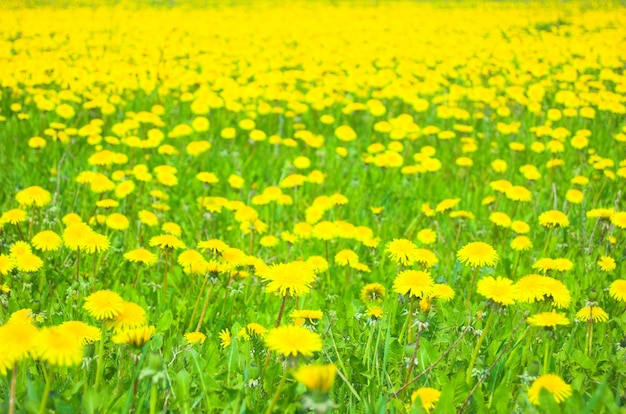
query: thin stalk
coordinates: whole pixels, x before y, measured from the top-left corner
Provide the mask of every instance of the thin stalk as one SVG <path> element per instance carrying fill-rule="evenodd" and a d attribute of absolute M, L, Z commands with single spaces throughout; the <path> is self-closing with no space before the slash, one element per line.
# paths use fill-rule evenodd
<path fill-rule="evenodd" d="M 44 369 L 47 374 L 46 377 L 46 381 L 44 390 L 40 404 L 38 412 L 38 414 L 44 414 L 46 411 L 49 396 L 51 388 L 52 376 L 50 372 L 49 373 L 49 368 L 46 364 L 46 366 Z"/>
<path fill-rule="evenodd" d="M 9 414 L 15 414 L 16 393 L 17 373 L 18 369 L 17 360 L 13 365 L 10 385 L 9 404 Z"/>
<path fill-rule="evenodd" d="M 544 338 L 546 339 L 545 344 L 544 351 L 543 372 L 545 374 L 547 374 L 549 370 L 549 365 L 550 347 L 550 343 L 551 345 L 549 338 Z"/>
<path fill-rule="evenodd" d="M 585 351 L 585 355 L 589 356 L 591 353 L 592 349 L 593 327 L 593 319 L 591 316 L 591 311 L 590 314 L 587 324 L 586 344 Z"/>
<path fill-rule="evenodd" d="M 97 277 L 98 259 L 98 254 L 94 254 L 93 267 L 93 282 L 92 291 L 95 292 L 96 288 Z"/>
<path fill-rule="evenodd" d="M 104 352 L 104 344 L 106 333 L 105 324 L 103 321 L 102 325 L 102 329 L 101 338 L 98 349 L 97 365 L 96 370 L 95 388 L 98 389 L 101 379 L 103 372 L 104 364 L 103 366 Z"/>
<path fill-rule="evenodd" d="M 284 295 L 281 304 L 275 326 L 277 329 L 280 325 L 284 311 L 285 306 L 287 297 L 287 295 Z M 262 377 L 266 370 L 269 365 L 271 357 L 271 351 L 269 350 L 268 349 L 261 376 Z"/>
<path fill-rule="evenodd" d="M 209 301 L 213 288 L 214 284 L 211 284 L 211 285 L 207 293 L 201 314 L 198 323 L 196 327 L 196 332 L 200 330 L 201 326 L 207 310 Z"/>
<path fill-rule="evenodd" d="M 267 411 L 266 410 L 266 414 L 270 414 L 272 413 L 277 402 L 283 387 L 286 381 L 287 374 L 287 370 L 285 369 L 282 377 L 278 387 L 272 399 Z"/>
<path fill-rule="evenodd" d="M 414 350 L 412 356 L 410 360 L 408 369 L 404 384 L 408 384 L 409 380 L 410 380 L 415 361 L 419 347 L 420 339 L 421 339 L 422 329 L 418 329 L 417 339 L 416 340 Z"/>
<path fill-rule="evenodd" d="M 368 371 L 370 367 L 370 355 L 369 357 L 370 352 L 370 348 L 373 337 L 375 330 L 373 327 L 371 327 L 366 346 L 363 358 L 363 364 L 367 364 Z"/>
<path fill-rule="evenodd" d="M 520 264 L 521 254 L 521 250 L 520 252 L 519 250 L 518 255 L 515 265 L 513 269 L 512 276 L 514 277 L 516 276 L 516 272 L 518 268 L 519 262 Z"/>
<path fill-rule="evenodd" d="M 15 223 L 17 230 L 22 241 L 26 240 L 25 239 L 24 235 L 19 225 L 19 223 Z"/>
<path fill-rule="evenodd" d="M 81 248 L 77 249 L 77 253 L 76 268 L 76 281 L 79 281 L 80 265 L 80 261 L 81 257 L 80 253 L 80 249 Z"/>
<path fill-rule="evenodd" d="M 469 307 L 470 302 L 472 293 L 473 291 L 476 278 L 478 271 L 479 267 L 475 267 L 471 281 L 470 288 L 467 295 L 465 305 L 467 307 Z"/>
<path fill-rule="evenodd" d="M 409 312 L 407 316 L 408 324 L 407 342 L 409 345 L 412 341 L 412 332 L 414 305 L 414 300 L 411 296 L 409 299 L 410 301 Z"/>
<path fill-rule="evenodd" d="M 284 295 L 282 299 L 281 305 L 279 311 L 276 323 L 275 322 L 275 326 L 277 329 L 280 325 L 284 311 L 286 302 L 288 296 L 286 295 Z"/>
<path fill-rule="evenodd" d="M 138 265 L 136 270 L 132 285 L 133 289 L 135 289 L 137 281 L 138 281 L 139 272 L 141 267 L 142 266 Z"/>
<path fill-rule="evenodd" d="M 157 399 L 158 396 L 155 382 L 152 382 L 150 390 L 150 414 L 154 414 L 156 413 Z"/>
<path fill-rule="evenodd" d="M 202 293 L 203 293 L 209 278 L 205 276 L 200 290 L 196 300 L 194 306 L 192 313 L 187 330 L 188 331 L 190 330 L 194 320 L 197 309 L 198 306 L 201 299 Z"/>
<path fill-rule="evenodd" d="M 164 269 L 163 286 L 163 301 L 165 304 L 166 300 L 167 288 L 167 283 L 169 267 L 170 257 L 169 250 L 166 250 L 165 257 L 165 262 L 164 266 L 165 270 Z"/>
<path fill-rule="evenodd" d="M 472 372 L 481 346 L 484 340 L 492 322 L 496 311 L 492 309 L 489 314 L 487 321 L 482 331 L 482 333 L 477 342 L 471 357 L 470 363 L 466 375 L 466 383 L 469 384 L 471 380 Z"/>
<path fill-rule="evenodd" d="M 549 245 L 551 240 L 552 234 L 553 233 L 552 229 L 549 229 L 548 231 L 548 235 L 545 246 L 544 245 L 543 256 L 545 256 Z"/>

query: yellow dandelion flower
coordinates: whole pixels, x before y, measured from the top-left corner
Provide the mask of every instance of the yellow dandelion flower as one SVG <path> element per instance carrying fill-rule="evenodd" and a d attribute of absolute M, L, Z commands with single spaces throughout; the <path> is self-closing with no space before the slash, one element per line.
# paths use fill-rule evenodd
<path fill-rule="evenodd" d="M 430 295 L 434 287 L 434 281 L 428 272 L 413 270 L 408 270 L 399 273 L 395 279 L 393 288 L 395 292 L 405 295 L 409 295 L 414 297 L 423 298 Z"/>
<path fill-rule="evenodd" d="M 431 299 L 437 299 L 446 302 L 451 300 L 455 297 L 455 293 L 453 289 L 449 285 L 441 283 L 435 283 L 429 297 Z"/>
<path fill-rule="evenodd" d="M 544 312 L 537 314 L 531 316 L 527 318 L 527 321 L 531 326 L 549 328 L 553 328 L 559 325 L 570 325 L 570 320 L 563 314 L 552 311 L 550 312 Z"/>
<path fill-rule="evenodd" d="M 31 253 L 27 253 L 16 257 L 13 259 L 17 270 L 23 272 L 31 273 L 40 270 L 43 265 L 42 259 L 35 255 Z"/>
<path fill-rule="evenodd" d="M 568 227 L 570 223 L 567 216 L 563 212 L 556 210 L 550 210 L 539 215 L 539 224 L 547 228 L 551 228 L 558 227 L 564 228 Z"/>
<path fill-rule="evenodd" d="M 586 321 L 592 320 L 596 323 L 599 322 L 603 322 L 608 320 L 609 316 L 601 307 L 588 305 L 579 310 L 576 314 L 576 317 L 578 320 L 588 322 Z"/>
<path fill-rule="evenodd" d="M 112 341 L 117 344 L 127 344 L 136 347 L 141 347 L 150 340 L 153 336 L 156 330 L 156 326 L 138 326 L 140 327 L 131 328 L 118 331 L 112 338 Z"/>
<path fill-rule="evenodd" d="M 312 356 L 314 352 L 322 350 L 322 340 L 319 334 L 313 332 L 303 327 L 292 325 L 287 325 L 276 328 L 270 330 L 265 337 L 265 342 L 269 350 L 277 352 L 285 356 L 296 356 L 300 355 L 307 356 Z"/>
<path fill-rule="evenodd" d="M 230 346 L 231 342 L 231 334 L 229 330 L 225 329 L 224 329 L 220 331 L 218 335 L 220 339 L 220 345 L 224 348 Z"/>
<path fill-rule="evenodd" d="M 230 247 L 229 245 L 222 241 L 218 239 L 210 239 L 212 240 L 202 241 L 198 243 L 198 249 L 205 251 L 208 250 L 214 253 L 220 253 L 224 251 Z"/>
<path fill-rule="evenodd" d="M 80 321 L 67 321 L 58 326 L 70 335 L 74 335 L 83 345 L 95 342 L 100 340 L 102 332 L 99 328 L 92 326 Z"/>
<path fill-rule="evenodd" d="M 123 302 L 120 307 L 120 311 L 110 322 L 115 331 L 126 330 L 124 329 L 135 328 L 147 324 L 146 312 L 142 307 L 133 302 Z"/>
<path fill-rule="evenodd" d="M 17 321 L 15 322 L 10 322 L 0 326 L 0 375 L 5 375 L 8 368 L 11 368 L 14 362 L 19 361 L 34 353 L 38 331 L 37 327 L 29 323 Z"/>
<path fill-rule="evenodd" d="M 320 310 L 308 310 L 302 309 L 300 310 L 293 310 L 290 314 L 290 318 L 297 320 L 307 320 L 310 324 L 314 321 L 320 320 L 323 316 L 323 312 Z"/>
<path fill-rule="evenodd" d="M 606 256 L 602 256 L 597 262 L 598 267 L 604 272 L 608 272 L 612 271 L 616 269 L 616 261 L 612 257 Z"/>
<path fill-rule="evenodd" d="M 513 239 L 510 244 L 510 246 L 513 250 L 520 251 L 524 251 L 532 249 L 533 245 L 531 240 L 526 236 L 521 235 L 523 236 L 518 236 Z"/>
<path fill-rule="evenodd" d="M 16 201 L 22 206 L 32 206 L 41 207 L 45 206 L 51 202 L 51 196 L 50 192 L 46 190 L 39 186 L 32 186 L 24 189 L 18 192 L 15 197 Z"/>
<path fill-rule="evenodd" d="M 365 285 L 362 289 L 360 293 L 360 298 L 363 302 L 367 303 L 374 302 L 380 302 L 384 298 L 386 290 L 382 284 L 378 283 L 372 283 Z"/>
<path fill-rule="evenodd" d="M 556 375 L 552 374 L 545 374 L 536 379 L 528 390 L 528 397 L 531 403 L 538 406 L 540 402 L 539 397 L 542 389 L 546 389 L 554 398 L 557 403 L 560 403 L 572 395 L 572 391 L 571 386 L 563 381 L 563 379 Z"/>
<path fill-rule="evenodd" d="M 609 291 L 610 296 L 617 300 L 626 302 L 626 280 L 620 279 L 611 283 Z"/>
<path fill-rule="evenodd" d="M 405 239 L 395 239 L 386 244 L 385 252 L 389 254 L 389 257 L 399 265 L 405 266 L 413 264 L 417 259 L 418 248 L 414 243 L 409 240 Z"/>
<path fill-rule="evenodd" d="M 113 319 L 121 313 L 124 308 L 124 301 L 117 293 L 107 290 L 100 290 L 88 296 L 85 300 L 83 307 L 91 316 L 98 320 L 108 320 Z"/>
<path fill-rule="evenodd" d="M 510 305 L 514 304 L 519 292 L 511 279 L 505 278 L 499 276 L 496 278 L 489 276 L 478 281 L 477 288 L 477 292 L 483 296 L 501 305 Z"/>
<path fill-rule="evenodd" d="M 157 255 L 144 248 L 138 248 L 128 252 L 124 254 L 124 258 L 129 261 L 135 263 L 142 263 L 148 265 L 154 265 L 157 261 Z"/>
<path fill-rule="evenodd" d="M 471 242 L 464 246 L 457 252 L 457 256 L 461 263 L 468 265 L 474 268 L 488 266 L 494 266 L 498 260 L 499 256 L 493 247 L 486 243 L 482 242 Z"/>
<path fill-rule="evenodd" d="M 377 305 L 373 305 L 369 304 L 367 308 L 366 315 L 369 317 L 373 319 L 378 319 L 382 318 L 383 312 L 383 308 Z"/>
<path fill-rule="evenodd" d="M 156 246 L 162 249 L 180 249 L 185 248 L 185 244 L 179 239 L 176 236 L 168 234 L 160 235 L 155 236 L 150 239 L 149 244 L 152 247 Z"/>
<path fill-rule="evenodd" d="M 422 408 L 427 412 L 432 411 L 435 407 L 441 395 L 440 391 L 433 388 L 426 387 L 422 387 L 412 393 L 411 398 L 411 402 L 414 403 L 419 400 Z"/>
<path fill-rule="evenodd" d="M 306 386 L 310 390 L 324 393 L 328 393 L 333 386 L 337 370 L 335 364 L 327 364 L 323 365 L 301 365 L 293 374 L 294 378 L 300 383 Z"/>
<path fill-rule="evenodd" d="M 27 212 L 23 210 L 19 209 L 13 209 L 3 213 L 1 217 L 2 221 L 15 225 L 20 223 L 26 221 L 27 217 Z"/>
<path fill-rule="evenodd" d="M 41 251 L 55 251 L 60 249 L 63 243 L 62 238 L 58 234 L 53 231 L 46 230 L 38 233 L 32 238 L 31 242 L 34 248 Z"/>
<path fill-rule="evenodd" d="M 0 275 L 4 275 L 3 276 L 8 274 L 15 268 L 15 264 L 12 258 L 8 255 L 4 254 L 0 254 Z"/>
<path fill-rule="evenodd" d="M 188 344 L 198 344 L 202 345 L 206 339 L 206 335 L 200 332 L 189 332 L 184 334 L 184 337 Z"/>
<path fill-rule="evenodd" d="M 259 274 L 264 281 L 268 282 L 266 289 L 271 292 L 276 292 L 283 296 L 301 296 L 309 292 L 312 284 L 315 279 L 316 275 L 310 265 L 303 261 L 296 261 L 287 263 L 271 265 Z"/>
<path fill-rule="evenodd" d="M 72 366 L 79 365 L 83 359 L 83 345 L 82 340 L 73 333 L 72 327 L 64 326 L 66 327 L 56 326 L 43 328 L 38 334 L 36 338 L 35 352 L 38 357 L 52 365 L 61 366 Z"/>

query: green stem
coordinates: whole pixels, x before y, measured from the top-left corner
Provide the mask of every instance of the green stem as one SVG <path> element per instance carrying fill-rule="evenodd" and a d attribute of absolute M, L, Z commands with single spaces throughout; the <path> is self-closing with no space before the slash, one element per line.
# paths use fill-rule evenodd
<path fill-rule="evenodd" d="M 543 374 L 547 374 L 549 370 L 549 366 L 550 346 L 550 340 L 546 336 L 545 341 L 544 355 L 543 370 Z"/>
<path fill-rule="evenodd" d="M 9 414 L 15 414 L 16 390 L 17 376 L 18 366 L 16 361 L 13 365 L 10 385 L 9 404 Z"/>
<path fill-rule="evenodd" d="M 545 256 L 549 245 L 551 240 L 552 234 L 553 233 L 552 229 L 549 229 L 548 231 L 548 235 L 545 246 L 544 245 L 543 256 Z"/>
<path fill-rule="evenodd" d="M 587 331 L 586 340 L 585 355 L 589 356 L 591 353 L 592 349 L 593 327 L 593 320 L 590 315 L 587 324 Z"/>
<path fill-rule="evenodd" d="M 157 392 L 156 385 L 154 382 L 151 384 L 150 395 L 150 414 L 154 414 L 156 413 L 157 399 L 158 395 Z"/>
<path fill-rule="evenodd" d="M 40 404 L 38 413 L 40 414 L 44 414 L 46 411 L 48 401 L 49 393 L 50 395 L 52 376 L 47 365 L 44 369 L 47 373 L 46 377 L 46 381 L 44 391 L 42 395 L 42 399 Z"/>
<path fill-rule="evenodd" d="M 469 307 L 470 302 L 472 293 L 473 291 L 476 278 L 478 271 L 478 267 L 475 267 L 471 281 L 470 288 L 468 292 L 468 294 L 466 298 L 466 302 L 465 304 L 466 308 Z"/>
<path fill-rule="evenodd" d="M 414 299 L 411 297 L 409 297 L 410 303 L 409 312 L 407 316 L 408 321 L 408 325 L 407 329 L 408 329 L 407 339 L 407 343 L 410 344 L 412 341 L 412 331 L 414 306 Z"/>
<path fill-rule="evenodd" d="M 268 409 L 265 414 L 271 414 L 277 402 L 283 387 L 286 381 L 287 374 L 287 370 L 285 369 L 280 383 L 275 393 Z"/>
<path fill-rule="evenodd" d="M 196 331 L 197 333 L 200 329 L 202 325 L 203 320 L 205 316 L 209 301 L 213 288 L 216 285 L 212 284 L 211 285 L 207 293 L 201 314 L 198 323 L 196 327 Z"/>
<path fill-rule="evenodd" d="M 473 369 L 481 346 L 485 338 L 495 314 L 495 310 L 492 309 L 489 314 L 487 321 L 473 351 L 468 369 L 466 375 L 466 383 L 470 384 Z"/>
<path fill-rule="evenodd" d="M 202 293 L 203 293 L 209 278 L 207 277 L 209 276 L 205 276 L 200 290 L 196 300 L 194 306 L 187 330 L 188 331 L 191 329 L 199 303 L 201 299 Z"/>
<path fill-rule="evenodd" d="M 133 281 L 133 282 L 132 286 L 134 290 L 136 286 L 136 284 L 138 280 L 139 273 L 141 266 L 137 265 L 137 267 Z"/>
<path fill-rule="evenodd" d="M 370 365 L 369 358 L 371 344 L 375 330 L 373 327 L 371 327 L 366 346 L 363 358 L 363 364 L 366 364 L 366 360 L 367 362 L 367 367 L 369 371 Z"/>
<path fill-rule="evenodd" d="M 97 365 L 96 372 L 95 387 L 97 391 L 101 380 L 103 372 L 104 364 L 103 366 L 104 352 L 104 344 L 106 333 L 105 324 L 103 321 L 102 325 L 102 329 L 101 338 L 98 349 Z"/>
<path fill-rule="evenodd" d="M 165 265 L 164 263 L 165 268 L 163 280 L 163 303 L 165 303 L 166 302 L 167 286 L 168 275 L 170 258 L 169 251 L 166 251 L 165 256 Z"/>
<path fill-rule="evenodd" d="M 19 225 L 19 223 L 15 223 L 17 229 L 20 237 L 23 242 L 25 239 L 22 231 Z"/>
<path fill-rule="evenodd" d="M 421 340 L 422 329 L 418 329 L 418 334 L 415 344 L 413 353 L 409 363 L 408 371 L 405 379 L 404 386 L 405 390 L 410 379 L 417 353 L 419 346 L 420 338 Z"/>
<path fill-rule="evenodd" d="M 79 281 L 80 265 L 80 260 L 81 256 L 80 253 L 80 249 L 81 248 L 77 249 L 77 253 L 76 270 L 76 281 Z"/>

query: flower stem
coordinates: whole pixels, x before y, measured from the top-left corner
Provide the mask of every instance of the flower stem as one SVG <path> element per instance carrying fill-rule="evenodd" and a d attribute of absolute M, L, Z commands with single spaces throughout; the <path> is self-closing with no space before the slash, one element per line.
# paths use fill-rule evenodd
<path fill-rule="evenodd" d="M 469 307 L 470 302 L 472 293 L 473 291 L 476 278 L 478 271 L 478 267 L 475 267 L 471 281 L 470 288 L 467 295 L 466 300 L 465 306 L 468 307 Z"/>
<path fill-rule="evenodd" d="M 370 331 L 366 345 L 365 351 L 363 357 L 363 364 L 367 363 L 367 367 L 369 371 L 370 365 L 369 356 L 370 352 L 370 348 L 373 337 L 375 331 L 374 327 L 370 327 Z"/>
<path fill-rule="evenodd" d="M 99 344 L 97 362 L 96 372 L 95 385 L 96 391 L 100 383 L 103 372 L 104 347 L 105 335 L 106 331 L 104 321 L 102 327 L 101 339 Z"/>
<path fill-rule="evenodd" d="M 167 286 L 168 275 L 170 258 L 169 251 L 166 251 L 165 256 L 165 265 L 164 263 L 165 268 L 163 280 L 163 300 L 164 304 L 166 302 Z"/>
<path fill-rule="evenodd" d="M 281 322 L 285 307 L 286 301 L 288 296 L 286 295 L 284 295 L 282 299 L 281 305 L 279 311 L 279 312 L 275 326 L 277 328 L 279 327 Z"/>
<path fill-rule="evenodd" d="M 196 327 L 196 333 L 200 330 L 204 317 L 205 316 L 209 301 L 213 288 L 214 284 L 211 284 L 207 293 L 201 314 L 198 323 Z"/>
<path fill-rule="evenodd" d="M 194 306 L 192 313 L 187 330 L 188 331 L 190 330 L 194 320 L 197 309 L 198 306 L 201 299 L 202 293 L 203 293 L 209 278 L 205 276 L 200 290 L 196 300 Z"/>
<path fill-rule="evenodd" d="M 587 323 L 587 331 L 586 340 L 585 355 L 589 356 L 591 353 L 592 349 L 593 327 L 593 319 L 590 314 L 590 316 Z"/>
<path fill-rule="evenodd" d="M 19 223 L 15 223 L 17 229 L 20 237 L 23 242 L 25 240 L 24 235 L 19 225 Z"/>
<path fill-rule="evenodd" d="M 549 370 L 549 366 L 550 346 L 550 342 L 549 338 L 545 338 L 545 347 L 544 352 L 543 373 L 547 374 Z"/>
<path fill-rule="evenodd" d="M 418 331 L 417 338 L 415 344 L 413 353 L 409 363 L 408 371 L 405 380 L 404 384 L 406 385 L 404 387 L 405 389 L 411 377 L 411 375 L 419 346 L 420 341 L 422 332 L 422 331 L 421 327 Z"/>
<path fill-rule="evenodd" d="M 469 366 L 466 375 L 466 383 L 470 384 L 473 369 L 481 346 L 485 338 L 495 314 L 495 310 L 490 310 L 488 318 L 476 345 L 472 354 Z"/>
<path fill-rule="evenodd" d="M 10 387 L 9 402 L 9 414 L 15 414 L 16 391 L 17 373 L 18 369 L 17 360 L 13 365 L 11 379 Z"/>
<path fill-rule="evenodd" d="M 280 383 L 275 393 L 268 409 L 265 414 L 270 414 L 272 413 L 277 401 L 279 397 L 286 380 L 287 374 L 287 370 L 285 369 Z"/>
<path fill-rule="evenodd" d="M 407 329 L 408 329 L 407 339 L 407 343 L 410 344 L 412 341 L 412 331 L 414 306 L 414 300 L 411 296 L 409 299 L 410 301 L 409 312 L 407 316 L 408 321 L 408 325 Z"/>
<path fill-rule="evenodd" d="M 548 231 L 548 235 L 545 246 L 544 247 L 543 256 L 545 256 L 549 245 L 551 240 L 552 234 L 553 233 L 552 229 L 549 229 Z"/>
<path fill-rule="evenodd" d="M 133 282 L 132 286 L 134 290 L 135 289 L 137 281 L 138 281 L 139 272 L 140 270 L 140 266 L 137 266 L 137 267 L 133 281 Z"/>
<path fill-rule="evenodd" d="M 158 395 L 157 392 L 156 385 L 154 382 L 151 384 L 150 395 L 150 414 L 154 414 L 156 413 L 157 399 Z"/>
<path fill-rule="evenodd" d="M 52 376 L 47 365 L 44 369 L 47 373 L 46 377 L 46 381 L 44 390 L 40 404 L 38 413 L 40 414 L 44 414 L 46 411 L 48 401 L 49 393 L 50 395 Z"/>
<path fill-rule="evenodd" d="M 80 249 L 81 248 L 77 249 L 77 253 L 76 268 L 76 281 L 79 281 L 80 267 L 80 260 L 81 256 L 80 253 Z"/>

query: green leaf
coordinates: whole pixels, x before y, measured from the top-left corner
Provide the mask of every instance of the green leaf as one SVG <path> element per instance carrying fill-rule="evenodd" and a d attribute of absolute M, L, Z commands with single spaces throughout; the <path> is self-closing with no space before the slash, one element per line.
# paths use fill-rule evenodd
<path fill-rule="evenodd" d="M 158 321 L 156 326 L 158 332 L 162 332 L 162 333 L 167 331 L 171 325 L 173 320 L 172 312 L 170 310 L 166 310 L 161 316 Z"/>

